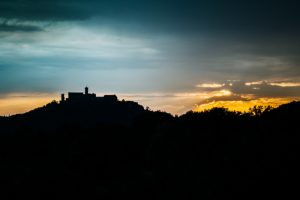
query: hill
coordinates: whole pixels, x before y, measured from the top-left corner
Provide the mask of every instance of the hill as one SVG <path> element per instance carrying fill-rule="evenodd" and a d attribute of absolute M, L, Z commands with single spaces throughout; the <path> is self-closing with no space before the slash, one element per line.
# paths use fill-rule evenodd
<path fill-rule="evenodd" d="M 44 133 L 59 132 L 63 128 L 68 125 L 72 126 L 75 125 L 79 127 L 92 128 L 102 124 L 111 125 L 117 125 L 128 126 L 132 124 L 136 117 L 145 111 L 143 107 L 136 102 L 128 101 L 94 101 L 74 102 L 59 102 L 54 101 L 44 106 L 25 113 L 12 116 L 7 118 L 13 125 L 6 126 L 5 129 L 10 132 L 15 132 L 19 129 L 26 128 L 41 131 Z"/>
<path fill-rule="evenodd" d="M 24 114 L 4 118 L 0 118 L 0 160 L 2 189 L 12 198 L 19 198 L 27 196 L 43 199 L 66 198 L 91 198 L 95 196 L 101 198 L 139 197 L 143 199 L 178 198 L 190 199 L 231 198 L 273 198 L 277 197 L 286 198 L 298 195 L 298 188 L 300 152 L 299 121 L 300 111 L 300 102 L 292 102 L 274 109 L 270 108 L 255 107 L 248 113 L 231 112 L 224 108 L 216 108 L 201 113 L 189 112 L 179 117 L 163 112 L 146 110 L 137 103 L 124 101 L 104 102 L 94 102 L 60 103 L 54 102 Z"/>

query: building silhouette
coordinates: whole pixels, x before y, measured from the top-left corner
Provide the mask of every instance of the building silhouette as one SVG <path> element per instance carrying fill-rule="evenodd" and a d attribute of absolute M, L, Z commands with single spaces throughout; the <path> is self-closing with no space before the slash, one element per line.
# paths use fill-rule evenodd
<path fill-rule="evenodd" d="M 84 93 L 82 92 L 68 92 L 68 98 L 65 98 L 64 94 L 61 94 L 61 103 L 67 102 L 71 103 L 80 102 L 97 101 L 115 102 L 119 101 L 118 100 L 117 96 L 115 94 L 111 95 L 105 95 L 102 97 L 97 97 L 95 93 L 89 93 L 89 88 L 87 87 L 85 87 Z"/>
<path fill-rule="evenodd" d="M 88 95 L 88 87 L 86 85 L 85 90 L 85 95 Z"/>

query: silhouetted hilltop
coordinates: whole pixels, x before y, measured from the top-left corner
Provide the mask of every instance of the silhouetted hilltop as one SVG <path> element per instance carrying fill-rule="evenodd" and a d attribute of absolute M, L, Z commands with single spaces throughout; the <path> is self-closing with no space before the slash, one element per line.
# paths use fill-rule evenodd
<path fill-rule="evenodd" d="M 26 118 L 33 118 L 40 119 L 44 117 L 49 119 L 53 119 L 63 121 L 67 121 L 78 120 L 83 121 L 88 124 L 93 123 L 99 123 L 126 124 L 131 123 L 137 115 L 141 114 L 144 110 L 143 106 L 142 106 L 135 102 L 129 101 L 117 101 L 100 101 L 74 102 L 66 102 L 62 103 L 52 102 L 41 108 L 39 108 L 24 114 L 23 116 Z"/>
<path fill-rule="evenodd" d="M 109 125 L 117 125 L 128 126 L 132 124 L 135 119 L 145 111 L 143 107 L 137 103 L 132 101 L 124 101 L 126 100 L 119 101 L 115 95 L 106 95 L 103 97 L 98 97 L 94 94 L 89 94 L 86 87 L 86 94 L 80 93 L 69 93 L 69 97 L 65 100 L 63 96 L 62 99 L 59 103 L 54 101 L 46 105 L 23 114 L 15 115 L 10 117 L 10 121 L 17 124 L 20 127 L 26 127 L 30 129 L 34 129 L 45 132 L 56 132 L 65 127 L 66 126 L 71 126 L 76 125 L 76 127 L 87 128 L 91 129 L 104 124 Z M 11 130 L 10 131 L 14 132 L 17 126 L 5 127 Z"/>
<path fill-rule="evenodd" d="M 256 106 L 246 113 L 229 111 L 224 108 L 215 108 L 200 113 L 191 111 L 179 117 L 158 111 L 151 111 L 134 102 L 119 101 L 112 95 L 106 100 L 92 96 L 76 93 L 75 101 L 65 99 L 59 103 L 55 102 L 21 115 L 0 118 L 0 173 L 2 188 L 10 198 L 22 198 L 27 197 L 45 199 L 68 198 L 117 198 L 136 197 L 144 199 L 211 199 L 226 198 L 253 199 L 258 197 L 267 199 L 299 197 L 300 159 L 300 141 L 299 128 L 300 102 L 292 102 L 276 108 Z"/>

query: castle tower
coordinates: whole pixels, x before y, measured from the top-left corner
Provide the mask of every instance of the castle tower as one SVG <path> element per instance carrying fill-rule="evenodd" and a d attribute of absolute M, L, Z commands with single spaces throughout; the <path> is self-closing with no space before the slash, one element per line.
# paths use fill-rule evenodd
<path fill-rule="evenodd" d="M 86 85 L 85 90 L 85 95 L 88 95 L 88 87 Z"/>
<path fill-rule="evenodd" d="M 63 92 L 61 95 L 61 102 L 64 102 L 65 101 L 65 97 Z"/>

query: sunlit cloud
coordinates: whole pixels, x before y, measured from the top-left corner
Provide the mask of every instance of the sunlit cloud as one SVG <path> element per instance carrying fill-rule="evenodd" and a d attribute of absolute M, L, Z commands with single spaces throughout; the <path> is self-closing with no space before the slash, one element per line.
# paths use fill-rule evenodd
<path fill-rule="evenodd" d="M 228 96 L 232 95 L 232 92 L 228 90 L 222 90 L 217 92 L 213 95 L 218 97 L 223 96 Z"/>
<path fill-rule="evenodd" d="M 225 84 L 211 83 L 204 83 L 196 85 L 196 87 L 201 88 L 220 88 L 224 86 L 225 86 Z"/>
<path fill-rule="evenodd" d="M 256 86 L 263 85 L 263 84 L 271 86 L 286 87 L 300 87 L 300 82 L 296 82 L 280 81 L 265 80 L 263 81 L 247 82 L 244 84 L 247 86 Z M 258 87 L 254 87 L 253 89 L 259 89 Z"/>
<path fill-rule="evenodd" d="M 260 85 L 264 83 L 264 81 L 255 81 L 253 82 L 246 82 L 245 85 L 247 86 Z"/>
<path fill-rule="evenodd" d="M 272 86 L 285 87 L 300 87 L 300 82 L 272 82 L 274 83 L 270 82 L 272 83 L 267 83 Z"/>

